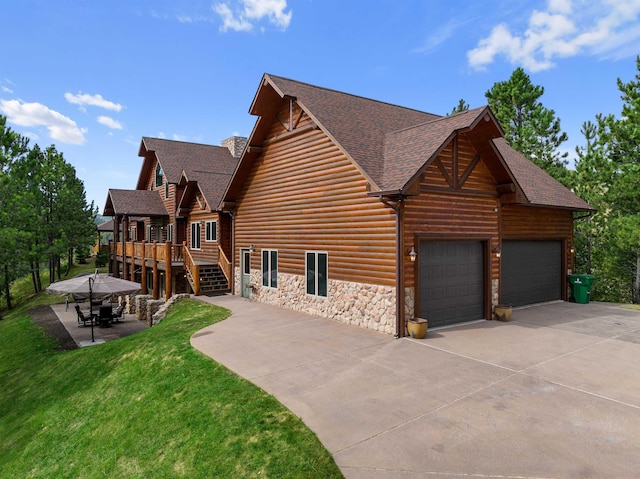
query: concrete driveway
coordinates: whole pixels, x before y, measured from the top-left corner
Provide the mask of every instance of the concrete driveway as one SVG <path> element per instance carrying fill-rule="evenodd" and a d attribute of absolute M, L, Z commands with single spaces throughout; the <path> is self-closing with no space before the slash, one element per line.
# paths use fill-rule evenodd
<path fill-rule="evenodd" d="M 504 477 L 508 478 L 636 478 L 640 473 L 640 312 L 600 303 L 583 305 L 561 302 L 514 310 L 512 322 L 483 321 L 429 332 L 424 340 L 401 339 L 230 296 L 205 299 L 234 311 L 231 317 L 192 336 L 191 345 L 267 391 L 302 418 L 332 454 L 345 476 L 352 479 Z"/>

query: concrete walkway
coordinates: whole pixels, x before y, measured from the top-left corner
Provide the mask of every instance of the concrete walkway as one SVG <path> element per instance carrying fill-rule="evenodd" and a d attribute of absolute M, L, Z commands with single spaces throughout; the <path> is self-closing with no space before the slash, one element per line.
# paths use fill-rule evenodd
<path fill-rule="evenodd" d="M 273 395 L 305 421 L 331 453 L 348 479 L 386 479 L 495 477 L 506 478 L 636 478 L 640 470 L 640 312 L 603 304 L 580 305 L 562 302 L 515 310 L 511 323 L 484 321 L 431 331 L 424 340 L 398 339 L 320 318 L 252 302 L 231 295 L 204 299 L 234 311 L 229 319 L 199 331 L 191 338 L 192 345 Z"/>

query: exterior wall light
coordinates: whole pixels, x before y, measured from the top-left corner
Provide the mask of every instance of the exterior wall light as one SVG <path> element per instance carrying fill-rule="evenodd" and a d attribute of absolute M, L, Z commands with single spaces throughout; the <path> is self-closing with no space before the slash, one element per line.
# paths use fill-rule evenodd
<path fill-rule="evenodd" d="M 496 247 L 492 250 L 496 257 L 496 258 L 500 258 L 501 256 L 501 249 L 498 247 Z"/>
<path fill-rule="evenodd" d="M 413 246 L 412 247 L 409 253 L 408 254 L 410 258 L 411 262 L 415 262 L 418 255 Z"/>
<path fill-rule="evenodd" d="M 250 244 L 249 249 L 252 254 L 255 250 L 255 246 L 254 244 Z"/>

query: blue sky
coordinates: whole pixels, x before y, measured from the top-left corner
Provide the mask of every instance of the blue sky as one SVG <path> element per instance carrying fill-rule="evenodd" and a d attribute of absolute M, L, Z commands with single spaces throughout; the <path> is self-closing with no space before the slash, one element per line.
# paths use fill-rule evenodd
<path fill-rule="evenodd" d="M 212 144 L 236 134 L 248 136 L 256 119 L 247 113 L 264 72 L 438 114 L 447 114 L 463 97 L 473 108 L 487 103 L 484 94 L 495 82 L 507 80 L 515 68 L 522 65 L 535 84 L 545 87 L 542 103 L 555 111 L 570 139 L 563 147 L 574 157 L 574 146 L 583 144 L 580 126 L 598 113 L 620 113 L 621 105 L 615 79 L 631 80 L 637 72 L 634 58 L 640 53 L 640 0 L 549 0 L 514 2 L 510 0 L 467 1 L 463 0 L 127 0 L 22 0 L 4 3 L 0 13 L 2 56 L 0 63 L 0 113 L 8 117 L 10 127 L 44 147 L 54 143 L 84 182 L 88 197 L 102 212 L 108 188 L 135 188 L 142 160 L 137 155 L 142 135 Z"/>

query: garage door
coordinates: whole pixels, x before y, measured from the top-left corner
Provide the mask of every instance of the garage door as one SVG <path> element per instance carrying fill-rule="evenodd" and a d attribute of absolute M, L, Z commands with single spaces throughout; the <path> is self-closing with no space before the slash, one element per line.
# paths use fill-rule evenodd
<path fill-rule="evenodd" d="M 544 302 L 561 299 L 562 277 L 562 241 L 504 241 L 502 246 L 501 275 L 501 303 L 519 306 Z"/>
<path fill-rule="evenodd" d="M 483 246 L 482 242 L 470 241 L 423 241 L 420 246 L 419 263 L 419 317 L 423 317 L 428 319 L 430 327 L 434 327 L 479 319 L 483 319 L 484 275 Z"/>

